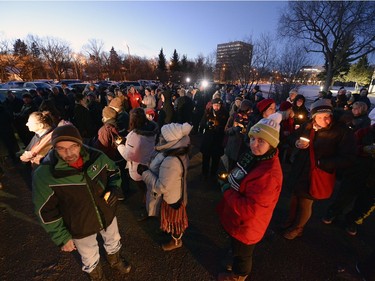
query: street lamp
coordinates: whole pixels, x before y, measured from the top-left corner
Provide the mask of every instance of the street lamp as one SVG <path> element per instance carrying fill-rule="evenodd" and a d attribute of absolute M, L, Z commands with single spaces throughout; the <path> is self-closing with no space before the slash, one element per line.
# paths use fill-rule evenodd
<path fill-rule="evenodd" d="M 188 88 L 191 80 L 190 77 L 188 77 L 187 76 L 186 81 Z"/>

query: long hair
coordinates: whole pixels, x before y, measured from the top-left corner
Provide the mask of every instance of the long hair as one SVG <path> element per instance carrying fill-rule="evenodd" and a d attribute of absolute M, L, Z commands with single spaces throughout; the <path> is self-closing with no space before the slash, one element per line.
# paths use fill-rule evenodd
<path fill-rule="evenodd" d="M 139 129 L 143 127 L 148 121 L 145 112 L 143 108 L 135 108 L 130 111 L 129 122 L 129 132 L 135 129 Z"/>

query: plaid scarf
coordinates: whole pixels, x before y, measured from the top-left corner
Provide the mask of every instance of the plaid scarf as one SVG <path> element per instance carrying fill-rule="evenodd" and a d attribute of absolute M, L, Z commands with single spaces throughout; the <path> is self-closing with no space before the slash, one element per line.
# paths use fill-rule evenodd
<path fill-rule="evenodd" d="M 270 159 L 274 157 L 276 153 L 277 149 L 271 148 L 268 152 L 263 155 L 259 156 L 254 156 L 250 150 L 242 155 L 236 165 L 229 174 L 228 177 L 228 183 L 229 181 L 231 187 L 237 191 L 239 191 L 240 185 L 242 181 L 251 170 L 261 161 Z"/>

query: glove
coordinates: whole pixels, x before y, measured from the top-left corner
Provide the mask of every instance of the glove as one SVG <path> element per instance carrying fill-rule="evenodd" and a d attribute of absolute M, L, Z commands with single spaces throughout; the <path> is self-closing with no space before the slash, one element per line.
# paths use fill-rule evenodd
<path fill-rule="evenodd" d="M 117 203 L 118 199 L 118 197 L 117 197 L 115 192 L 113 191 L 111 191 L 108 198 L 107 199 L 104 197 L 105 199 L 107 204 L 111 207 L 112 207 Z"/>
<path fill-rule="evenodd" d="M 149 169 L 148 168 L 146 165 L 140 164 L 139 164 L 137 168 L 137 173 L 140 175 L 142 175 L 143 172 Z"/>
<path fill-rule="evenodd" d="M 221 189 L 222 193 L 223 193 L 230 188 L 230 184 L 228 183 L 227 183 L 223 185 L 222 184 Z"/>

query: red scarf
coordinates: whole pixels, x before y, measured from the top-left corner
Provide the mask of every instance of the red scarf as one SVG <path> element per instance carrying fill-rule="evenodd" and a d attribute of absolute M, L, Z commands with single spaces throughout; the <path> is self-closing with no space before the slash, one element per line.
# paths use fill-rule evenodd
<path fill-rule="evenodd" d="M 74 168 L 79 169 L 81 169 L 82 168 L 84 164 L 82 156 L 80 156 L 76 162 L 72 163 L 71 163 L 68 165 Z"/>

